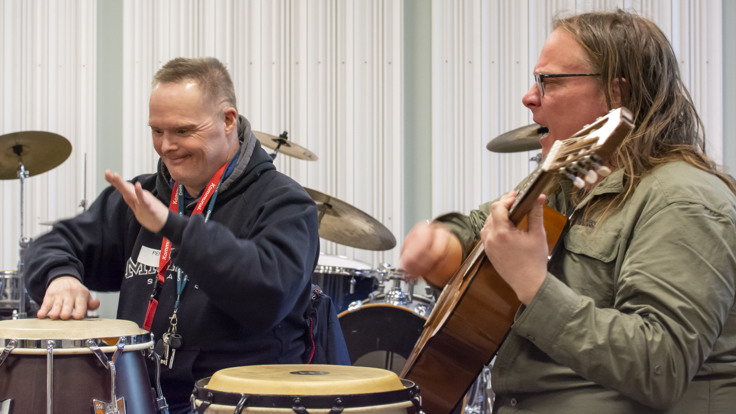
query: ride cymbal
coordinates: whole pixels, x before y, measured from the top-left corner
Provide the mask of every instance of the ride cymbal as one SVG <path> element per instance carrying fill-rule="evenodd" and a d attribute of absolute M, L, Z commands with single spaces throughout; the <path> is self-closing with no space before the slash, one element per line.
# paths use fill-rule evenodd
<path fill-rule="evenodd" d="M 54 168 L 64 162 L 71 153 L 72 147 L 70 142 L 60 135 L 54 133 L 42 131 L 22 131 L 7 134 L 0 136 L 0 179 L 14 179 L 18 178 L 19 161 L 22 163 L 29 176 L 38 175 Z"/>
<path fill-rule="evenodd" d="M 271 156 L 273 157 L 280 152 L 296 158 L 311 161 L 315 161 L 319 158 L 313 152 L 291 141 L 287 137 L 287 133 L 285 130 L 279 137 L 258 131 L 253 131 L 253 132 L 262 145 L 274 150 L 276 152 Z"/>
<path fill-rule="evenodd" d="M 500 135 L 488 142 L 487 149 L 493 152 L 504 153 L 520 152 L 525 151 L 541 149 L 541 145 L 539 142 L 540 136 L 548 132 L 548 128 L 535 123 L 512 130 Z"/>
<path fill-rule="evenodd" d="M 336 243 L 352 247 L 369 250 L 387 250 L 395 247 L 396 241 L 390 230 L 366 213 L 341 200 L 312 189 L 304 188 L 317 205 L 319 214 L 319 233 L 320 237 Z"/>

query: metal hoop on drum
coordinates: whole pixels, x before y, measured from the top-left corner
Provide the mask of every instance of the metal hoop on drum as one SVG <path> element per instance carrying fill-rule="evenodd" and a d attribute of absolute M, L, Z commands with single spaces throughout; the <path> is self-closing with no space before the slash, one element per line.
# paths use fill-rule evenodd
<path fill-rule="evenodd" d="M 318 263 L 312 276 L 312 282 L 320 287 L 332 300 L 338 313 L 346 310 L 350 303 L 367 298 L 375 289 L 377 284 L 376 271 L 369 264 L 342 256 L 324 254 L 320 253 Z"/>
<path fill-rule="evenodd" d="M 260 365 L 237 367 L 220 370 L 210 377 L 197 381 L 191 398 L 192 411 L 200 414 L 227 413 L 293 413 L 302 414 L 318 412 L 341 413 L 374 413 L 391 414 L 421 413 L 419 390 L 413 382 L 401 379 L 393 372 L 376 368 L 315 364 L 295 365 Z"/>
<path fill-rule="evenodd" d="M 134 322 L 107 319 L 63 320 L 34 319 L 0 320 L 0 345 L 4 348 L 0 357 L 0 407 L 12 406 L 15 412 L 44 412 L 147 413 L 155 413 L 159 409 L 166 409 L 166 405 L 160 393 L 156 396 L 149 382 L 143 353 L 153 354 L 153 343 L 152 334 L 139 328 Z"/>

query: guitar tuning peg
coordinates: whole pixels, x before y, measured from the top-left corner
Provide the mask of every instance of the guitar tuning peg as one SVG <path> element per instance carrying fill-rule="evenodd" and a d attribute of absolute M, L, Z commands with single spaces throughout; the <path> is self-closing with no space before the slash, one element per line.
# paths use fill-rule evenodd
<path fill-rule="evenodd" d="M 610 168 L 605 166 L 602 166 L 598 168 L 598 174 L 603 177 L 606 177 L 612 173 L 610 172 L 612 172 Z"/>
<path fill-rule="evenodd" d="M 585 185 L 585 181 L 579 177 L 577 176 L 575 176 L 572 180 L 575 187 L 582 189 Z"/>
<path fill-rule="evenodd" d="M 585 181 L 578 176 L 574 173 L 566 170 L 562 170 L 562 174 L 573 182 L 573 185 L 578 188 L 583 188 L 585 185 Z"/>
<path fill-rule="evenodd" d="M 599 175 L 593 170 L 584 170 L 585 181 L 591 184 L 594 184 L 598 179 Z"/>

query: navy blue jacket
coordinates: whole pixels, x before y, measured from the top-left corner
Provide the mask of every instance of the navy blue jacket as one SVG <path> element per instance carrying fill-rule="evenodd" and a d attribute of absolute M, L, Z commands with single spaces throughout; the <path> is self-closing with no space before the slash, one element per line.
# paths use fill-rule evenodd
<path fill-rule="evenodd" d="M 49 280 L 62 275 L 76 276 L 92 291 L 121 291 L 117 318 L 135 321 L 142 326 L 157 269 L 150 261 L 151 251 L 159 252 L 163 235 L 172 241 L 172 263 L 188 275 L 190 280 L 183 294 L 178 313 L 178 327 L 185 346 L 176 353 L 173 371 L 162 367 L 162 387 L 170 405 L 188 400 L 195 380 L 206 377 L 225 367 L 255 364 L 304 363 L 310 330 L 305 316 L 310 300 L 310 278 L 319 255 L 318 217 L 315 203 L 298 183 L 276 170 L 270 157 L 255 139 L 245 118 L 241 118 L 239 129 L 242 144 L 240 159 L 233 172 L 222 184 L 210 220 L 205 223 L 202 215 L 188 217 L 195 203 L 188 203 L 186 216 L 171 215 L 160 233 L 154 234 L 141 227 L 119 193 L 112 187 L 106 188 L 87 211 L 74 218 L 57 223 L 50 232 L 37 239 L 25 252 L 25 273 L 30 296 L 40 303 Z M 176 273 L 170 270 L 160 296 L 160 301 L 151 330 L 158 340 L 167 329 L 176 294 Z M 133 178 L 168 206 L 171 194 L 170 177 L 160 161 L 158 173 Z"/>

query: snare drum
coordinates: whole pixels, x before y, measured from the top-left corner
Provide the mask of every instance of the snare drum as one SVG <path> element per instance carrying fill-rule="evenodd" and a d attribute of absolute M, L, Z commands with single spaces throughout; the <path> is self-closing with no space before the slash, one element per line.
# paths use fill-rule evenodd
<path fill-rule="evenodd" d="M 391 303 L 392 295 L 378 295 L 360 302 L 353 303 L 348 310 L 339 314 L 338 316 L 351 360 L 350 364 L 388 369 L 397 373 L 401 370 L 412 351 L 423 330 L 427 318 L 433 309 L 434 303 L 432 299 L 419 296 L 409 296 L 410 300 L 399 303 Z"/>
<path fill-rule="evenodd" d="M 229 368 L 218 371 L 213 376 L 197 381 L 192 396 L 192 410 L 198 413 L 340 413 L 378 413 L 393 414 L 420 413 L 420 406 L 417 388 L 413 382 L 401 379 L 393 372 L 375 368 L 316 364 L 298 365 L 259 365 Z"/>
<path fill-rule="evenodd" d="M 365 299 L 375 290 L 377 283 L 375 270 L 368 264 L 342 256 L 329 255 L 320 253 L 318 263 L 312 276 L 312 283 L 319 285 L 324 292 L 332 299 L 338 313 L 346 310 L 351 302 Z"/>
<path fill-rule="evenodd" d="M 156 413 L 154 392 L 147 373 L 143 351 L 153 349 L 152 334 L 138 327 L 134 322 L 107 319 L 61 320 L 39 319 L 0 320 L 0 345 L 3 349 L 0 358 L 0 408 L 11 407 L 14 413 L 80 413 L 101 412 L 117 405 L 120 413 Z"/>

